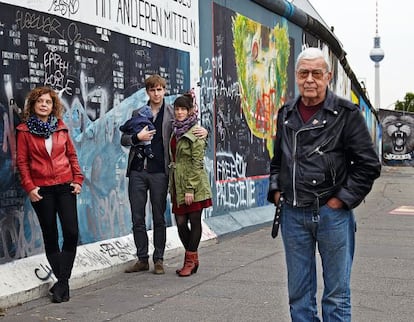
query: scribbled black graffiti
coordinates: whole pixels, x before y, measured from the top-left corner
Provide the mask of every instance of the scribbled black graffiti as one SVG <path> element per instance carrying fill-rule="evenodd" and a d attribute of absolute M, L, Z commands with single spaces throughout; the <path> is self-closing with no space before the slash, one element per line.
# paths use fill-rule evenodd
<path fill-rule="evenodd" d="M 108 258 L 108 257 L 101 253 L 96 251 L 86 250 L 83 252 L 78 252 L 76 257 L 75 260 L 76 264 L 83 267 L 92 267 L 100 265 L 111 265 L 111 261 Z"/>
<path fill-rule="evenodd" d="M 128 255 L 129 256 L 134 254 L 134 252 L 132 248 L 129 244 L 122 244 L 120 241 L 116 241 L 114 244 L 110 243 L 104 243 L 100 244 L 101 250 L 102 253 L 107 254 L 111 257 L 117 257 L 122 260 L 125 261 L 129 259 Z"/>
<path fill-rule="evenodd" d="M 46 265 L 40 264 L 40 267 L 35 268 L 34 271 L 35 274 L 41 281 L 45 281 L 49 279 L 53 273 L 51 268 L 50 267 Z"/>
<path fill-rule="evenodd" d="M 61 24 L 58 19 L 48 16 L 36 14 L 31 12 L 18 10 L 15 17 L 15 22 L 18 28 L 22 31 L 26 29 L 34 29 L 48 35 L 52 35 L 54 34 L 60 37 L 64 38 L 64 33 L 61 29 Z"/>
<path fill-rule="evenodd" d="M 62 14 L 61 15 L 70 17 L 71 14 L 76 14 L 79 8 L 79 1 L 77 0 L 53 0 L 51 5 L 48 11 L 60 12 Z"/>
<path fill-rule="evenodd" d="M 31 30 L 42 35 L 46 35 L 49 37 L 57 37 L 62 39 L 66 39 L 68 44 L 72 45 L 76 42 L 86 43 L 92 46 L 97 46 L 95 42 L 90 38 L 86 38 L 82 36 L 80 28 L 77 23 L 73 22 L 67 24 L 66 22 L 54 17 L 29 11 L 17 10 L 15 17 L 15 22 L 22 32 L 26 30 L 26 29 Z M 62 45 L 55 44 L 56 41 L 50 40 L 49 48 L 61 49 Z M 48 42 L 47 40 L 41 38 L 41 40 Z"/>

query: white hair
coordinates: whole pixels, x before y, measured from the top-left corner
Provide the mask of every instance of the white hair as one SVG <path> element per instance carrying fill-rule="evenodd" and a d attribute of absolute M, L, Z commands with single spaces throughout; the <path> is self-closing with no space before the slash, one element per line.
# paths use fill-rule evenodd
<path fill-rule="evenodd" d="M 295 70 L 297 70 L 300 62 L 303 60 L 313 60 L 321 58 L 325 61 L 327 71 L 330 72 L 331 70 L 331 66 L 329 61 L 326 56 L 321 49 L 320 49 L 316 47 L 308 47 L 303 50 L 298 56 L 296 61 Z"/>

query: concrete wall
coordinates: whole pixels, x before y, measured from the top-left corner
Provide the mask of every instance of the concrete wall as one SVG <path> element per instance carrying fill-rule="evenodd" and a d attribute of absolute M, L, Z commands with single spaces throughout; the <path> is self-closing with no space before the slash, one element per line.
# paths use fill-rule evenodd
<path fill-rule="evenodd" d="M 66 109 L 64 120 L 70 128 L 85 179 L 83 192 L 78 199 L 80 233 L 80 245 L 130 234 L 131 229 L 130 214 L 125 173 L 128 149 L 121 147 L 119 127 L 130 117 L 133 109 L 142 106 L 147 100 L 143 83 L 146 76 L 157 72 L 168 79 L 168 102 L 172 101 L 177 94 L 188 90 L 198 82 L 199 54 L 198 2 L 193 2 L 190 8 L 180 1 L 120 1 L 119 5 L 112 1 L 72 1 L 73 6 L 65 5 L 55 1 L 19 1 L 0 2 L 0 19 L 2 23 L 0 36 L 2 60 L 0 67 L 3 81 L 0 90 L 2 117 L 1 192 L 0 223 L 1 227 L 0 246 L 0 264 L 42 252 L 42 239 L 36 217 L 28 200 L 20 187 L 15 165 L 15 135 L 14 128 L 18 122 L 18 111 L 23 108 L 25 96 L 31 88 L 41 85 L 50 85 L 60 93 Z M 172 219 L 169 211 L 166 219 L 171 226 Z"/>
<path fill-rule="evenodd" d="M 251 225 L 271 221 L 273 208 L 266 203 L 269 169 L 278 107 L 297 94 L 294 79 L 294 60 L 304 45 L 320 46 L 330 57 L 335 70 L 331 89 L 359 104 L 375 142 L 379 142 L 381 134 L 376 115 L 347 62 L 342 48 L 332 34 L 307 14 L 285 1 L 136 0 L 122 1 L 109 0 L 58 2 L 50 0 L 0 0 L 0 44 L 2 81 L 0 85 L 0 178 L 0 307 L 11 305 L 45 294 L 49 282 L 53 279 L 44 257 L 42 238 L 37 219 L 26 196 L 20 187 L 15 165 L 15 130 L 25 96 L 32 87 L 49 84 L 59 92 L 66 108 L 65 121 L 69 126 L 86 180 L 78 200 L 80 235 L 79 250 L 74 269 L 75 285 L 91 282 L 121 267 L 134 258 L 135 249 L 130 233 L 131 227 L 125 170 L 128 150 L 120 146 L 119 126 L 129 118 L 133 109 L 145 103 L 147 99 L 143 84 L 145 76 L 158 72 L 168 79 L 167 102 L 172 102 L 177 94 L 192 89 L 196 92 L 202 126 L 210 130 L 209 143 L 205 160 L 214 196 L 214 206 L 204 212 L 205 227 L 204 240 Z M 169 206 L 166 215 L 168 226 L 168 250 L 180 247 Z M 151 221 L 148 215 L 148 230 L 151 237 Z"/>

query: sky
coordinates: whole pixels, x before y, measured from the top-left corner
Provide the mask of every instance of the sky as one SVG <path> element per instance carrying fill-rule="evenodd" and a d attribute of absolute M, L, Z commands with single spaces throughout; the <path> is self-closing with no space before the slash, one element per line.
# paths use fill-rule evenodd
<path fill-rule="evenodd" d="M 381 47 L 384 51 L 384 58 L 380 63 L 380 109 L 393 109 L 396 101 L 403 101 L 407 92 L 414 92 L 414 1 L 410 0 L 395 1 L 387 0 L 378 0 L 378 33 L 381 39 Z M 358 79 L 365 83 L 371 105 L 375 105 L 375 74 L 374 63 L 369 57 L 370 52 L 373 47 L 376 30 L 376 0 L 309 0 L 312 5 L 328 26 L 334 26 L 334 33 L 342 44 L 348 63 Z"/>

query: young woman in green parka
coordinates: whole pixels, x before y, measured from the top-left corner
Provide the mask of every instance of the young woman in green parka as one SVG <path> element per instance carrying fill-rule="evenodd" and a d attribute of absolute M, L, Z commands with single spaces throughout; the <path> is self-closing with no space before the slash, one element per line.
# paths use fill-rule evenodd
<path fill-rule="evenodd" d="M 204 158 L 206 143 L 206 139 L 196 137 L 192 132 L 193 128 L 198 126 L 197 116 L 194 110 L 193 102 L 191 94 L 184 94 L 176 99 L 174 103 L 174 111 L 173 132 L 170 141 L 170 160 L 169 187 L 173 205 L 172 211 L 174 214 L 180 239 L 186 251 L 183 267 L 175 272 L 180 276 L 188 276 L 197 272 L 199 264 L 198 255 L 198 247 L 201 239 L 202 231 L 201 216 L 203 209 L 212 206 L 211 191 L 207 173 L 204 164 Z"/>

